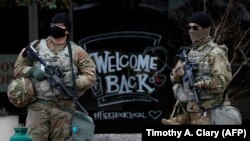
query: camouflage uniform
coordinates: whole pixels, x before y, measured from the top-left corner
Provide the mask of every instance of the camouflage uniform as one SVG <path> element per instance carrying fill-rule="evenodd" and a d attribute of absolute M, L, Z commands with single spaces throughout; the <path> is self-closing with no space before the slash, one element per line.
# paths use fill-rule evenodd
<path fill-rule="evenodd" d="M 28 113 L 26 123 L 26 125 L 29 129 L 29 133 L 32 137 L 34 141 L 45 141 L 49 139 L 49 137 L 51 141 L 64 141 L 70 138 L 70 127 L 72 115 L 72 111 L 75 109 L 75 105 L 73 101 L 68 99 L 61 90 L 51 87 L 47 80 L 39 81 L 31 77 L 34 87 L 34 91 L 38 100 L 28 106 Z M 93 61 L 86 51 L 79 46 L 72 42 L 71 43 L 73 62 L 73 68 L 76 75 L 76 82 L 77 92 L 80 96 L 84 94 L 95 82 L 96 74 L 95 65 Z M 65 75 L 64 77 L 64 81 L 67 86 L 70 85 L 72 86 L 72 78 L 70 60 L 68 49 L 66 44 L 60 48 L 54 48 L 51 43 L 52 39 L 50 36 L 46 39 L 42 39 L 39 43 L 35 48 L 39 53 L 40 56 L 50 65 L 56 65 L 62 68 Z M 23 50 L 19 55 L 15 65 L 14 73 L 16 77 L 24 76 L 25 77 L 30 77 L 29 70 L 32 66 L 43 67 L 40 63 L 36 61 L 32 61 L 27 57 L 22 56 Z M 32 44 L 36 43 L 34 41 Z"/>
<path fill-rule="evenodd" d="M 208 109 L 220 104 L 223 100 L 224 91 L 228 85 L 232 78 L 232 75 L 230 66 L 227 55 L 227 47 L 222 45 L 219 46 L 211 41 L 191 50 L 188 55 L 189 59 L 197 64 L 197 67 L 193 73 L 195 80 L 195 82 L 202 81 L 204 82 L 204 86 L 199 91 L 202 101 L 202 108 Z M 212 124 L 211 115 L 210 110 L 207 110 L 204 114 L 192 95 L 189 95 L 185 110 L 187 111 L 188 115 L 184 114 L 164 122 L 167 124 L 177 124 L 174 122 L 182 122 L 179 124 Z M 188 89 L 186 84 L 182 79 L 182 77 L 173 77 L 173 71 L 170 75 L 173 84 L 183 84 L 184 88 Z M 224 105 L 230 105 L 230 103 L 227 96 L 224 101 Z M 176 67 L 180 66 L 183 63 L 180 61 L 177 62 Z M 187 115 L 189 119 L 189 123 L 187 123 Z"/>

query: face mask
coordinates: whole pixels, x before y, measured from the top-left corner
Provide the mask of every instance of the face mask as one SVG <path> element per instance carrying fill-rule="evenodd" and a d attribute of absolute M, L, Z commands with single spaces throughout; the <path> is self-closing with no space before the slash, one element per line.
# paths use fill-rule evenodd
<path fill-rule="evenodd" d="M 210 33 L 210 28 L 202 28 L 204 29 L 194 30 L 190 30 L 189 32 L 190 38 L 194 46 L 198 47 L 199 46 L 209 41 L 211 37 L 210 38 L 209 31 Z"/>
<path fill-rule="evenodd" d="M 54 26 L 50 28 L 50 33 L 53 38 L 61 38 L 65 36 L 65 31 L 68 29 L 63 29 L 57 26 Z"/>

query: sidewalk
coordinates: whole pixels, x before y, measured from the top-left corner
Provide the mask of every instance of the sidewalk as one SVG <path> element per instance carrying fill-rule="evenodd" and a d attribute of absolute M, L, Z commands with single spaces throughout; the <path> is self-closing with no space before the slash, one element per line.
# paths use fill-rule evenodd
<path fill-rule="evenodd" d="M 140 134 L 95 134 L 93 140 L 91 141 L 141 141 L 142 139 L 142 135 Z"/>

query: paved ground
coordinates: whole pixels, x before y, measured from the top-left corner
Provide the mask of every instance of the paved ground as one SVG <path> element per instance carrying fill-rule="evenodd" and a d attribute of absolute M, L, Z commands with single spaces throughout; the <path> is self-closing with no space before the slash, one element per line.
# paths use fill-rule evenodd
<path fill-rule="evenodd" d="M 95 134 L 94 139 L 93 137 L 93 141 L 141 141 L 142 139 L 142 135 L 140 134 Z"/>

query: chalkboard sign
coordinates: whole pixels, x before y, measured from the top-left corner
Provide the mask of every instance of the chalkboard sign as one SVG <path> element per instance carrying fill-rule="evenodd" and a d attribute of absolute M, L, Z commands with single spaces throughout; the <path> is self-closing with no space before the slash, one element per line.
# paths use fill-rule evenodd
<path fill-rule="evenodd" d="M 161 35 L 153 33 L 138 31 L 120 31 L 118 32 L 113 32 L 100 34 L 87 37 L 84 38 L 79 41 L 79 45 L 83 47 L 90 55 L 96 64 L 97 78 L 97 82 L 91 89 L 91 93 L 92 97 L 87 100 L 87 96 L 83 96 L 83 102 L 91 111 L 93 119 L 99 124 L 112 122 L 112 126 L 121 125 L 121 123 L 126 123 L 126 125 L 160 124 L 161 118 L 165 117 L 167 112 L 172 109 L 173 96 L 169 76 L 170 70 L 168 66 L 169 53 L 167 47 L 161 46 Z"/>

